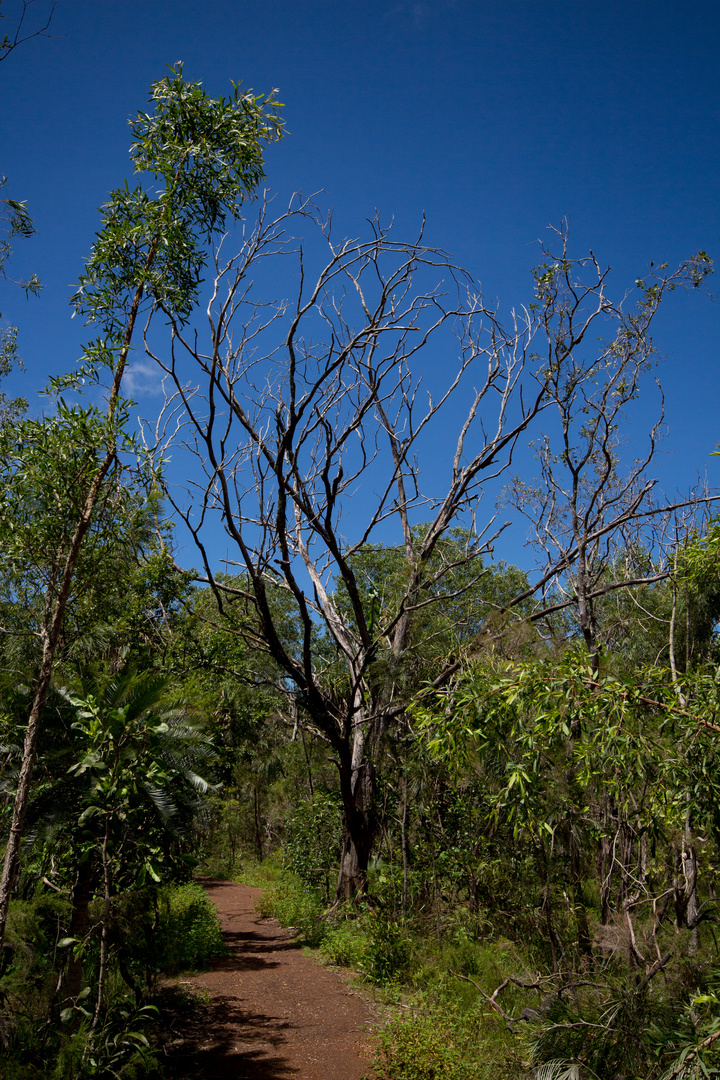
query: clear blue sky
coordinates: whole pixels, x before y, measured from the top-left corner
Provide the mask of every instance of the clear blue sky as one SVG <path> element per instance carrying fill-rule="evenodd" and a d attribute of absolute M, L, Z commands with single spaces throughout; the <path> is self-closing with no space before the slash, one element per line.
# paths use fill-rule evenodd
<path fill-rule="evenodd" d="M 48 375 L 70 367 L 86 334 L 70 317 L 67 300 L 98 226 L 96 209 L 129 172 L 127 117 L 145 105 L 149 83 L 164 74 L 165 65 L 183 59 L 187 77 L 204 80 L 212 92 L 226 93 L 232 78 L 259 92 L 275 87 L 286 104 L 287 137 L 267 154 L 268 185 L 283 195 L 325 189 L 340 231 L 356 234 L 363 219 L 378 209 L 396 219 L 399 231 L 413 232 L 425 211 L 430 241 L 443 246 L 471 269 L 504 310 L 531 299 L 530 270 L 545 228 L 567 216 L 576 253 L 592 247 L 602 262 L 612 264 L 619 293 L 645 273 L 650 259 L 676 261 L 700 248 L 720 259 L 720 6 L 716 1 L 638 0 L 431 0 L 279 0 L 264 4 L 238 0 L 155 0 L 58 0 L 49 37 L 29 41 L 0 65 L 0 171 L 10 179 L 4 193 L 29 202 L 38 237 L 20 244 L 11 270 L 17 277 L 36 270 L 46 285 L 42 297 L 27 302 L 7 285 L 0 285 L 0 306 L 5 320 L 18 324 L 26 375 L 9 388 L 31 397 Z M 685 486 L 706 466 L 715 483 L 720 460 L 708 457 L 720 437 L 718 349 L 720 306 L 694 296 L 673 298 L 658 324 L 657 341 L 668 360 L 661 373 L 668 395 L 669 434 L 659 469 L 668 490 Z M 41 19 L 47 0 L 37 0 L 28 17 Z M 3 11 L 10 16 L 20 7 L 17 0 L 4 0 Z"/>

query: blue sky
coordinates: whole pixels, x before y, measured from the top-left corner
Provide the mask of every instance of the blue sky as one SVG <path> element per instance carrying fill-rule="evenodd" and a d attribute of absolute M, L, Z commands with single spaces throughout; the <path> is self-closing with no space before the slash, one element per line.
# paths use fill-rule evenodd
<path fill-rule="evenodd" d="M 365 218 L 380 209 L 407 236 L 427 214 L 427 236 L 469 267 L 504 311 L 531 299 L 530 272 L 547 225 L 569 219 L 573 248 L 579 255 L 591 247 L 610 266 L 620 296 L 653 260 L 674 262 L 701 248 L 720 259 L 720 78 L 720 6 L 710 0 L 687 5 L 668 0 L 612 0 L 601 5 L 584 0 L 408 0 L 231 2 L 59 0 L 49 36 L 27 42 L 0 65 L 0 171 L 9 178 L 5 194 L 28 201 L 38 236 L 19 245 L 10 273 L 19 277 L 35 270 L 46 285 L 41 298 L 27 301 L 9 286 L 0 284 L 0 306 L 5 320 L 18 325 L 26 372 L 8 388 L 31 398 L 49 375 L 70 368 L 87 334 L 70 316 L 67 300 L 98 226 L 96 209 L 129 172 L 127 117 L 145 105 L 148 85 L 171 63 L 183 59 L 187 77 L 205 80 L 211 92 L 226 93 L 231 78 L 261 92 L 276 86 L 285 105 L 288 136 L 266 155 L 267 184 L 282 195 L 324 189 L 339 231 L 357 235 Z M 720 460 L 709 456 L 720 436 L 717 405 L 720 305 L 693 295 L 673 297 L 658 322 L 656 341 L 668 359 L 661 372 L 668 398 L 668 434 L 657 470 L 668 492 L 685 487 L 705 468 L 716 483 Z M 41 19 L 46 0 L 36 0 L 29 17 Z M 10 17 L 19 7 L 18 0 L 4 0 L 3 11 Z M 642 407 L 633 419 L 639 431 L 648 423 Z"/>

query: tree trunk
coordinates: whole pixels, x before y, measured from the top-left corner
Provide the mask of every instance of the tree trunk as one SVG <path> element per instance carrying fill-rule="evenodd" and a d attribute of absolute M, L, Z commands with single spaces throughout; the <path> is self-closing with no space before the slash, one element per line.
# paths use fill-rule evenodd
<path fill-rule="evenodd" d="M 614 838 L 610 835 L 609 828 L 612 821 L 612 809 L 611 802 L 608 796 L 602 795 L 601 804 L 603 819 L 603 834 L 601 838 L 600 849 L 598 860 L 598 872 L 600 896 L 601 920 L 601 925 L 607 925 L 611 918 L 611 903 L 614 863 L 615 846 L 617 838 L 617 831 Z"/>
<path fill-rule="evenodd" d="M 254 784 L 253 788 L 254 798 L 254 815 L 255 843 L 256 855 L 258 862 L 262 862 L 264 856 L 262 835 L 260 825 L 260 813 L 258 785 Z M 233 851 L 233 869 L 234 867 L 234 849 Z"/>
<path fill-rule="evenodd" d="M 38 738 L 43 711 L 52 678 L 56 641 L 46 642 L 42 666 L 32 705 L 25 736 L 21 768 L 19 773 L 12 818 L 0 880 L 0 951 L 3 946 L 11 896 L 18 876 L 20 848 L 29 798 L 31 781 L 35 763 Z"/>
<path fill-rule="evenodd" d="M 4 944 L 10 898 L 15 878 L 37 749 L 37 743 L 45 705 L 54 673 L 56 655 L 64 624 L 66 609 L 80 551 L 91 522 L 104 483 L 116 458 L 116 437 L 111 427 L 106 452 L 98 461 L 98 468 L 90 485 L 66 552 L 59 552 L 53 572 L 53 579 L 46 595 L 43 622 L 43 657 L 25 737 L 22 762 L 16 792 L 13 815 L 0 881 L 0 953 Z M 142 281 L 136 288 L 127 324 L 124 341 L 113 375 L 107 407 L 108 423 L 114 422 L 119 399 L 120 389 L 144 286 Z M 145 264 L 145 271 L 149 270 L 159 241 L 155 239 Z M 58 592 L 53 594 L 55 584 Z"/>
<path fill-rule="evenodd" d="M 408 852 L 407 829 L 407 813 L 408 809 L 407 800 L 407 777 L 403 775 L 402 784 L 402 801 L 401 834 L 403 877 L 402 902 L 402 909 L 403 923 L 407 915 L 408 895 Z"/>
<path fill-rule="evenodd" d="M 110 824 L 106 819 L 105 833 L 102 850 L 103 883 L 104 887 L 104 902 L 102 922 L 101 927 L 100 954 L 98 970 L 97 995 L 94 1013 L 90 1031 L 95 1031 L 98 1025 L 104 1001 L 108 967 L 109 949 L 109 925 L 112 902 L 110 865 L 108 848 Z"/>
<path fill-rule="evenodd" d="M 379 828 L 374 809 L 375 782 L 371 764 L 366 762 L 354 768 L 349 762 L 340 759 L 340 785 L 343 802 L 343 835 L 340 865 L 336 893 L 336 902 L 350 900 L 364 892 L 367 885 L 367 871 L 372 848 Z"/>
<path fill-rule="evenodd" d="M 89 907 L 93 890 L 93 868 L 90 860 L 86 859 L 79 867 L 72 895 L 72 913 L 69 934 L 79 946 L 87 934 L 89 922 Z M 76 946 L 70 946 L 65 983 L 64 1006 L 72 1006 L 82 990 L 83 963 L 82 956 L 76 955 Z"/>
<path fill-rule="evenodd" d="M 698 924 L 699 920 L 699 908 L 697 892 L 697 857 L 690 820 L 690 812 L 686 815 L 685 833 L 683 838 L 681 855 L 684 881 L 685 907 L 685 922 L 691 933 L 689 951 L 692 956 L 697 953 L 699 942 Z"/>
<path fill-rule="evenodd" d="M 351 900 L 365 891 L 367 882 L 367 873 L 370 845 L 362 843 L 362 839 L 352 835 L 347 826 L 347 822 L 343 823 L 343 842 L 338 880 L 336 890 L 336 901 L 345 900 Z"/>
<path fill-rule="evenodd" d="M 587 959 L 592 959 L 592 947 L 586 909 L 582 894 L 583 879 L 579 847 L 571 838 L 570 845 L 570 881 L 573 899 L 573 910 L 577 924 L 578 945 L 581 952 Z"/>

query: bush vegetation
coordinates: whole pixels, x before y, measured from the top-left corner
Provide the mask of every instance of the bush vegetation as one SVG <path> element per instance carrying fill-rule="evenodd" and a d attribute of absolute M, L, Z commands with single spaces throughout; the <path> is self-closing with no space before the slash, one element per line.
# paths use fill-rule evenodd
<path fill-rule="evenodd" d="M 607 273 L 592 254 L 573 260 L 564 228 L 534 271 L 532 298 L 503 328 L 478 287 L 440 250 L 398 241 L 375 219 L 367 238 L 338 244 L 326 214 L 301 199 L 273 222 L 267 206 L 243 232 L 242 251 L 217 278 L 209 352 L 192 323 L 216 240 L 263 180 L 263 151 L 282 131 L 277 102 L 234 90 L 228 99 L 212 98 L 177 67 L 151 88 L 151 107 L 132 123 L 135 186 L 113 191 L 73 304 L 98 333 L 74 371 L 53 378 L 42 417 L 23 416 L 23 402 L 0 399 L 0 815 L 6 843 L 0 888 L 0 1049 L 2 1073 L 13 1080 L 156 1076 L 162 1073 L 150 1041 L 157 977 L 204 965 L 223 950 L 212 905 L 191 876 L 198 869 L 231 876 L 278 853 L 283 866 L 261 906 L 383 995 L 393 1015 L 380 1041 L 376 1073 L 382 1079 L 688 1080 L 720 1071 L 720 953 L 716 932 L 720 886 L 720 528 L 692 498 L 664 508 L 652 502 L 656 424 L 645 457 L 623 461 L 618 433 L 655 363 L 652 322 L 668 294 L 699 288 L 713 267 L 705 252 L 636 280 L 636 303 L 611 301 Z M 171 326 L 170 359 L 150 353 L 179 395 L 166 404 L 192 432 L 182 451 L 200 457 L 188 486 L 200 502 L 176 507 L 198 540 L 204 576 L 177 570 L 160 492 L 174 493 L 132 425 L 121 381 L 142 324 L 147 348 L 162 351 L 156 315 Z M 496 519 L 480 520 L 484 478 L 510 468 L 513 447 L 533 437 L 541 480 L 512 478 L 503 500 L 532 523 L 544 568 L 536 575 L 491 559 Z M 317 230 L 292 286 L 300 295 L 268 304 L 250 282 L 256 259 L 289 266 L 295 225 Z M 443 491 L 426 489 L 422 460 L 447 442 L 439 414 L 468 391 Z M 223 518 L 239 574 L 214 573 L 202 530 Z M 33 231 L 22 203 L 3 201 L 8 237 Z M 427 393 L 417 363 L 431 338 L 440 357 Z M 0 376 L 16 361 L 15 330 L 0 330 Z M 327 242 L 330 256 L 310 286 L 315 249 Z M 0 276 L 11 249 L 0 241 Z"/>
<path fill-rule="evenodd" d="M 5 1004 L 3 1076 L 11 1080 L 30 1080 L 41 1076 L 61 1080 L 80 1080 L 95 1076 L 122 1076 L 131 1080 L 162 1075 L 162 1067 L 150 1044 L 158 1013 L 152 1001 L 159 977 L 206 968 L 210 960 L 226 953 L 216 912 L 204 889 L 194 882 L 180 885 L 147 888 L 141 893 L 133 893 L 117 906 L 113 935 L 114 959 L 110 969 L 105 1007 L 95 1022 L 95 987 L 90 980 L 78 996 L 55 1016 L 53 1009 L 57 984 L 73 945 L 59 938 L 59 929 L 67 918 L 68 900 L 52 893 L 12 904 L 7 942 L 12 957 L 0 979 L 0 994 Z M 92 970 L 98 943 L 81 943 L 81 958 L 88 974 Z"/>

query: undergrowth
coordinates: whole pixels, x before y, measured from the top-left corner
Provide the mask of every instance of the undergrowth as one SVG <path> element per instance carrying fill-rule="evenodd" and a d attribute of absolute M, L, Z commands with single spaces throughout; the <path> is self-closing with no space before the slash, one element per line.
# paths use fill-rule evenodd
<path fill-rule="evenodd" d="M 720 969 L 714 960 L 703 964 L 696 956 L 677 956 L 673 971 L 649 985 L 638 972 L 629 971 L 621 956 L 608 956 L 579 977 L 554 971 L 547 955 L 518 940 L 503 937 L 501 928 L 460 906 L 421 913 L 403 920 L 376 890 L 371 900 L 328 910 L 322 888 L 313 888 L 286 870 L 265 888 L 258 910 L 297 930 L 301 942 L 318 949 L 327 962 L 354 970 L 367 986 L 376 987 L 389 1017 L 379 1036 L 374 1072 L 376 1080 L 666 1080 L 672 1075 L 677 1080 L 720 1077 Z"/>
<path fill-rule="evenodd" d="M 381 1030 L 374 1070 L 377 1080 L 500 1080 L 507 1080 L 525 1075 L 518 1054 L 518 1047 L 509 1039 L 498 1036 L 497 1025 L 487 1025 L 487 1019 L 478 1008 L 466 1010 L 454 1003 L 428 1005 L 393 1017 Z"/>
<path fill-rule="evenodd" d="M 6 969 L 0 978 L 0 998 L 3 1008 L 0 1018 L 0 1077 L 4 1080 L 85 1080 L 96 1077 L 141 1080 L 164 1076 L 159 1056 L 151 1042 L 159 1011 L 147 1001 L 159 975 L 206 968 L 212 958 L 226 954 L 215 907 L 200 884 L 188 884 L 145 889 L 118 900 L 111 938 L 112 951 L 101 1007 L 97 1009 L 97 935 L 82 943 L 84 962 L 83 989 L 70 1005 L 58 1007 L 70 946 L 59 941 L 68 910 L 67 900 L 53 894 L 13 903 L 9 925 Z"/>
<path fill-rule="evenodd" d="M 271 855 L 262 860 L 250 859 L 244 860 L 241 867 L 234 872 L 233 879 L 249 886 L 264 888 L 276 885 L 281 879 L 283 875 L 283 863 L 277 855 Z"/>
<path fill-rule="evenodd" d="M 522 1066 L 523 1046 L 502 1022 L 472 985 L 448 973 L 469 974 L 490 994 L 502 979 L 499 967 L 522 970 L 522 958 L 509 942 L 491 944 L 456 935 L 441 939 L 441 945 L 423 920 L 399 922 L 380 908 L 367 905 L 327 912 L 321 889 L 312 889 L 286 871 L 278 881 L 266 888 L 257 906 L 261 915 L 276 918 L 283 926 L 296 928 L 301 942 L 318 949 L 326 962 L 355 970 L 366 985 L 378 988 L 390 1019 L 381 1032 L 374 1069 L 377 1080 L 500 1080 L 518 1080 L 527 1075 Z M 531 1001 L 517 989 L 508 996 L 511 1006 L 521 1009 Z"/>
<path fill-rule="evenodd" d="M 207 967 L 211 960 L 225 955 L 227 951 L 214 905 L 202 886 L 193 882 L 162 891 L 160 899 L 159 944 L 161 949 L 160 964 L 162 971 L 169 974 L 181 971 L 201 970 Z"/>

